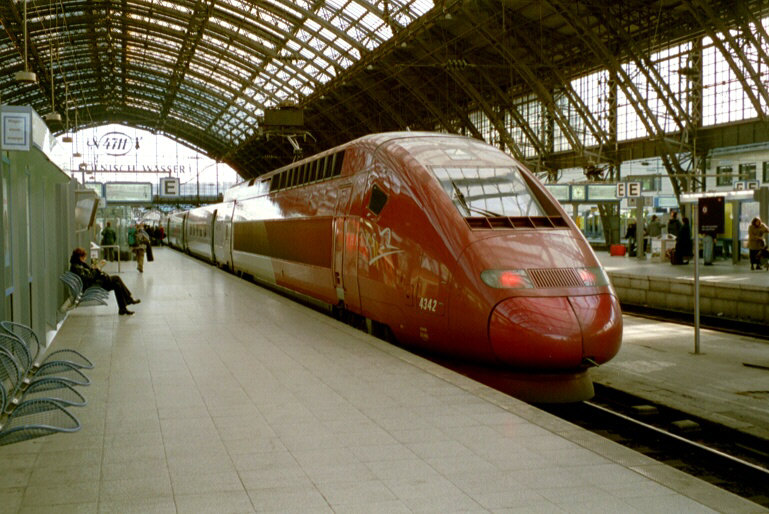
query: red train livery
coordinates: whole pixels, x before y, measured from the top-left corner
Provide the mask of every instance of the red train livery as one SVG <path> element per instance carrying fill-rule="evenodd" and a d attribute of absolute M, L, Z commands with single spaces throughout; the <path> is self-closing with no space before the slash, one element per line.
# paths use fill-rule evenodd
<path fill-rule="evenodd" d="M 515 381 L 531 379 L 527 400 L 578 400 L 593 394 L 585 369 L 610 360 L 621 346 L 622 322 L 618 299 L 588 242 L 554 198 L 524 166 L 502 151 L 477 140 L 455 135 L 405 132 L 369 135 L 235 186 L 225 194 L 224 202 L 170 215 L 166 229 L 171 245 L 265 284 L 367 320 L 370 326 L 387 327 L 401 344 L 435 352 L 480 369 L 490 369 Z"/>

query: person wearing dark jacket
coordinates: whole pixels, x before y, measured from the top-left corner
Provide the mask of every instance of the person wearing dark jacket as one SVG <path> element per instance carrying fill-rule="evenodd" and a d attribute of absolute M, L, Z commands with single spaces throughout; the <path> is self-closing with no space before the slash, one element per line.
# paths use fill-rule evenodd
<path fill-rule="evenodd" d="M 100 270 L 98 267 L 89 265 L 86 261 L 86 251 L 79 247 L 74 249 L 70 258 L 70 271 L 78 275 L 82 279 L 84 289 L 96 285 L 108 291 L 113 291 L 118 304 L 120 315 L 131 315 L 135 313 L 127 309 L 128 305 L 141 303 L 139 299 L 134 299 L 129 289 L 125 285 L 120 277 L 109 275 Z"/>
<path fill-rule="evenodd" d="M 668 222 L 667 227 L 667 232 L 669 235 L 678 236 L 678 234 L 682 224 L 680 220 L 678 219 L 676 211 L 673 211 Z"/>
<path fill-rule="evenodd" d="M 676 241 L 672 264 L 687 264 L 693 255 L 691 232 L 689 221 L 687 217 L 683 217 L 681 226 L 679 229 Z"/>

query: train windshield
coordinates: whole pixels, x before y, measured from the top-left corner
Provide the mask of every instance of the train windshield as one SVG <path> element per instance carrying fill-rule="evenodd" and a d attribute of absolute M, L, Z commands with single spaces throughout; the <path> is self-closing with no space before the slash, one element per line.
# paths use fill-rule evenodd
<path fill-rule="evenodd" d="M 545 216 L 544 211 L 532 194 L 518 169 L 514 167 L 431 167 L 432 171 L 461 214 L 466 217 L 477 216 L 498 217 Z"/>

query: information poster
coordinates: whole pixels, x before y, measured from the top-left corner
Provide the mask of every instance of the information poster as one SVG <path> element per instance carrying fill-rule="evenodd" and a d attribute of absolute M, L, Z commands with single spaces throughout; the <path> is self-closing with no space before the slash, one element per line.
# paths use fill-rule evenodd
<path fill-rule="evenodd" d="M 0 116 L 0 122 L 2 126 L 2 133 L 1 137 L 2 143 L 2 150 L 30 151 L 31 129 L 31 114 L 28 112 L 3 112 Z"/>

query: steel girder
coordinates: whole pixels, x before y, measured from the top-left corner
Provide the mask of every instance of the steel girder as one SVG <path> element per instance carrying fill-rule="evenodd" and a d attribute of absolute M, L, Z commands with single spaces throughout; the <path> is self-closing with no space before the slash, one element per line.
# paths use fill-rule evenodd
<path fill-rule="evenodd" d="M 279 139 L 261 137 L 260 111 L 286 103 L 305 109 L 305 128 L 316 136 L 318 151 L 374 130 L 439 127 L 482 137 L 467 115 L 481 109 L 512 153 L 522 159 L 500 113 L 506 110 L 537 153 L 537 161 L 556 166 L 568 159 L 585 164 L 596 152 L 586 141 L 596 141 L 599 154 L 613 162 L 620 156 L 607 150 L 618 145 L 610 107 L 607 129 L 570 84 L 574 79 L 604 68 L 618 88 L 625 93 L 673 175 L 687 171 L 678 156 L 700 125 L 696 105 L 682 106 L 648 57 L 657 49 L 710 34 L 742 82 L 760 116 L 765 116 L 769 94 L 757 64 L 741 55 L 740 42 L 747 41 L 758 50 L 758 61 L 765 65 L 767 36 L 761 24 L 763 1 L 639 0 L 612 4 L 591 0 L 576 4 L 559 0 L 532 2 L 508 0 L 440 1 L 430 11 L 414 15 L 408 0 L 271 0 L 36 0 L 29 24 L 29 67 L 40 79 L 36 85 L 15 85 L 8 77 L 23 67 L 22 19 L 17 1 L 0 2 L 0 19 L 7 35 L 0 40 L 0 92 L 5 103 L 27 103 L 45 114 L 52 93 L 70 119 L 77 108 L 82 126 L 116 120 L 159 131 L 197 146 L 213 157 L 227 160 L 245 176 L 257 175 L 293 157 L 289 146 Z M 673 114 L 680 128 L 675 134 L 661 126 L 623 66 L 633 62 L 667 112 Z M 546 110 L 545 131 L 528 125 L 527 118 L 513 106 L 513 99 L 535 93 Z M 553 153 L 552 140 L 555 126 L 568 141 L 571 151 Z M 575 110 L 571 118 L 560 110 L 558 98 Z M 465 60 L 466 67 L 447 66 L 450 60 Z M 572 122 L 575 115 L 586 133 L 580 134 Z M 59 54 L 51 71 L 49 63 L 53 54 Z M 742 32 L 737 37 L 728 32 L 736 27 Z"/>

